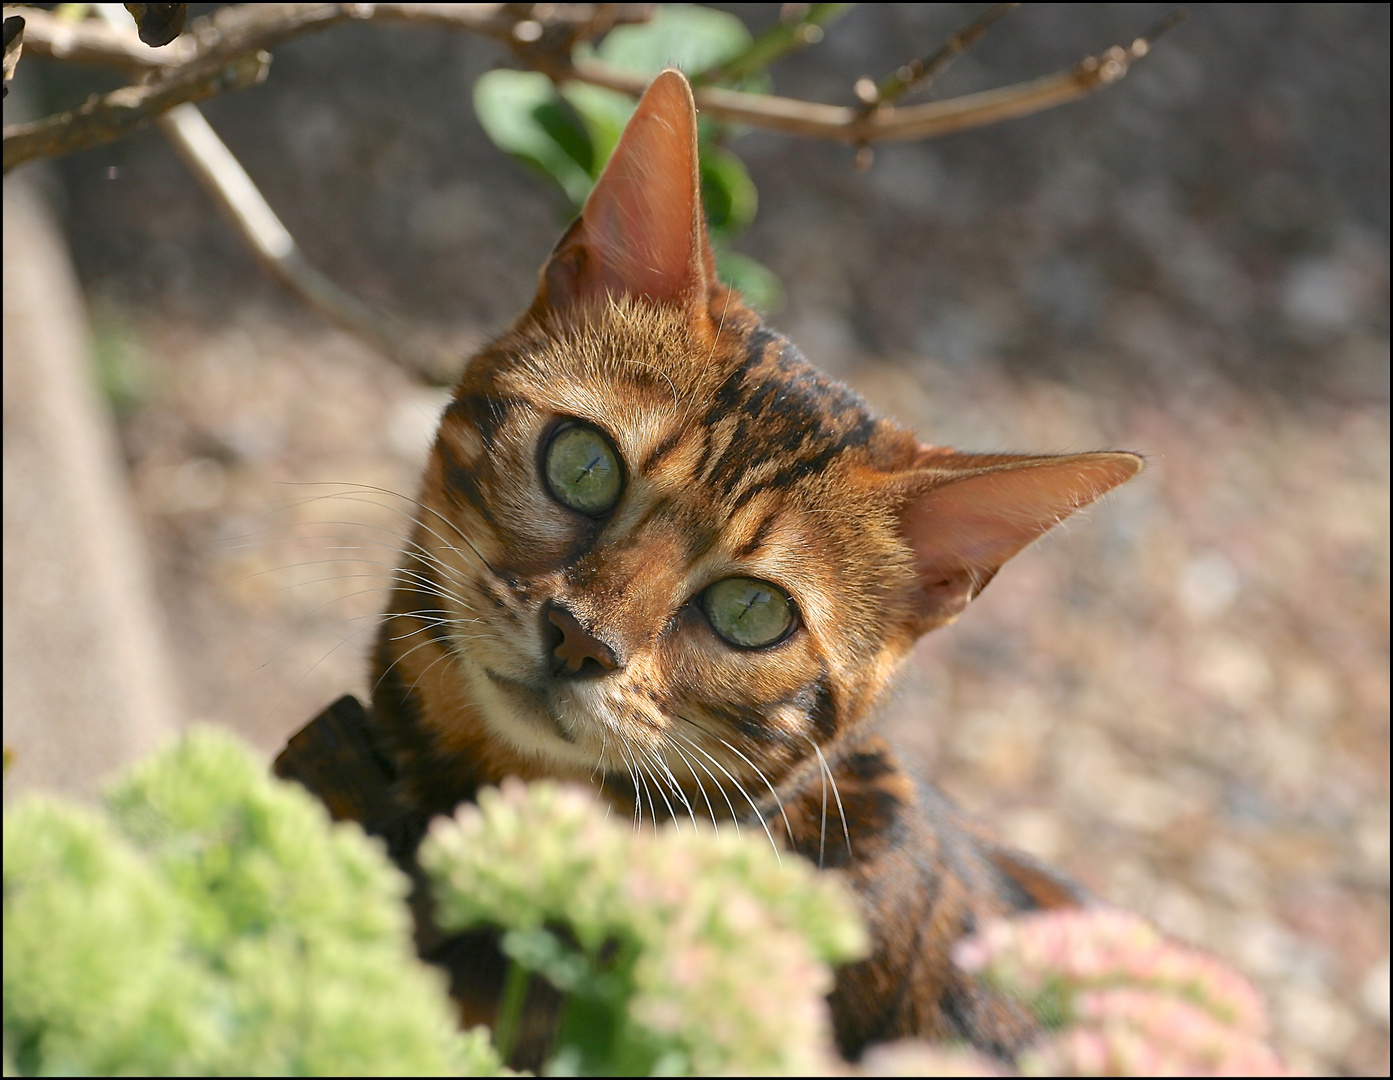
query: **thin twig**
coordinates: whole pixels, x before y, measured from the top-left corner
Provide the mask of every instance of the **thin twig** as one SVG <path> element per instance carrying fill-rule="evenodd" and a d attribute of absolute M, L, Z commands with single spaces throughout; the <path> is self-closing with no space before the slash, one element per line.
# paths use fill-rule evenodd
<path fill-rule="evenodd" d="M 176 106 L 260 83 L 269 69 L 270 55 L 260 50 L 241 54 L 212 65 L 197 65 L 146 85 L 124 87 L 102 96 L 95 96 L 78 108 L 31 123 L 4 128 L 3 141 L 3 172 L 29 160 L 54 157 L 116 140 Z"/>
<path fill-rule="evenodd" d="M 192 44 L 185 38 L 178 39 L 169 47 L 156 51 L 141 43 L 135 35 L 119 34 L 98 20 L 73 21 L 45 9 L 5 6 L 3 14 L 7 17 L 20 12 L 26 20 L 26 43 L 31 54 L 104 67 L 114 67 L 128 72 L 173 67 L 192 59 Z"/>
<path fill-rule="evenodd" d="M 162 116 L 156 123 L 224 215 L 242 237 L 264 270 L 316 311 L 368 343 L 376 351 L 418 377 L 434 382 L 449 381 L 439 364 L 409 344 L 412 336 L 408 328 L 396 319 L 375 310 L 348 294 L 307 261 L 294 239 L 261 194 L 257 187 L 196 106 L 183 104 Z"/>
<path fill-rule="evenodd" d="M 1161 36 L 1189 18 L 1188 9 L 1181 8 L 1173 11 L 1162 17 L 1140 37 L 1132 43 L 1132 47 L 1139 56 L 1144 56 L 1154 42 Z"/>
<path fill-rule="evenodd" d="M 866 107 L 865 111 L 891 103 L 912 89 L 930 82 L 950 66 L 953 61 L 981 38 L 992 24 L 1011 11 L 1019 7 L 1020 3 L 1005 3 L 995 5 L 970 25 L 950 35 L 941 48 L 929 56 L 913 60 L 897 69 L 877 85 L 866 80 L 869 85 L 863 93 L 863 82 L 857 83 L 857 93 Z"/>
<path fill-rule="evenodd" d="M 349 295 L 309 263 L 291 235 L 242 166 L 195 105 L 186 103 L 175 106 L 156 119 L 156 126 L 170 142 L 223 215 L 243 239 L 262 268 L 313 309 L 361 339 L 384 356 L 427 381 L 439 381 L 444 367 L 409 345 L 409 329 L 390 316 L 378 312 Z M 112 4 L 98 9 L 106 29 L 130 39 L 134 27 L 125 22 L 126 15 Z"/>
<path fill-rule="evenodd" d="M 103 21 L 70 23 L 40 9 L 26 9 L 25 42 L 38 54 L 160 75 L 155 81 L 121 89 L 67 113 L 5 132 L 4 169 L 35 157 L 51 156 L 114 139 L 153 117 L 267 271 L 314 308 L 411 372 L 430 379 L 440 366 L 407 345 L 409 336 L 403 325 L 354 299 L 310 265 L 249 177 L 191 101 L 261 80 L 269 60 L 263 49 L 347 20 L 400 22 L 474 31 L 507 42 L 519 59 L 560 81 L 575 80 L 639 95 L 649 79 L 591 60 L 571 62 L 569 47 L 601 26 L 647 19 L 648 5 L 356 4 L 246 4 L 227 7 L 191 25 L 187 33 L 159 51 L 144 47 L 102 7 Z M 1123 77 L 1131 62 L 1144 56 L 1157 36 L 1184 17 L 1183 12 L 1169 17 L 1127 48 L 1115 47 L 1070 69 L 1029 82 L 951 100 L 901 108 L 885 105 L 871 112 L 706 86 L 695 89 L 697 105 L 711 115 L 751 126 L 863 145 L 873 141 L 927 138 L 1022 116 L 1074 100 Z M 955 43 L 950 39 L 942 61 L 928 60 L 916 79 L 941 69 Z"/>
<path fill-rule="evenodd" d="M 798 19 L 778 23 L 753 40 L 747 48 L 727 61 L 690 76 L 693 86 L 705 85 L 725 81 L 736 81 L 745 76 L 762 70 L 777 59 L 822 40 L 825 26 L 843 15 L 853 6 L 848 3 L 820 3 L 807 5 L 807 11 Z"/>
<path fill-rule="evenodd" d="M 1144 56 L 1158 35 L 1185 16 L 1178 12 L 1126 47 L 1116 46 L 1069 69 L 1031 81 L 953 99 L 904 107 L 884 107 L 864 116 L 859 109 L 705 86 L 694 90 L 698 106 L 714 117 L 754 127 L 854 144 L 930 138 L 1019 117 L 1073 101 L 1124 77 L 1131 63 Z M 246 4 L 227 7 L 194 25 L 163 51 L 144 50 L 135 66 L 170 66 L 160 53 L 173 54 L 188 42 L 199 57 L 222 55 L 239 48 L 264 47 L 347 20 L 398 22 L 461 29 L 488 35 L 517 47 L 514 31 L 520 22 L 504 4 Z M 25 9 L 35 15 L 33 36 L 26 27 L 26 42 L 36 51 L 76 58 L 128 67 L 133 64 L 132 38 L 116 43 L 111 35 L 84 29 L 60 40 L 59 20 L 36 9 Z M 574 61 L 534 54 L 534 62 L 559 81 L 582 81 L 638 96 L 646 87 L 648 78 L 592 60 Z M 579 19 L 570 9 L 589 9 L 592 5 L 547 5 L 546 17 Z"/>
<path fill-rule="evenodd" d="M 889 107 L 864 115 L 858 109 L 710 87 L 694 89 L 697 107 L 715 117 L 753 127 L 854 144 L 927 139 L 1024 116 L 1073 101 L 1123 78 L 1132 63 L 1146 54 L 1153 38 L 1138 38 L 1128 47 L 1115 46 L 1098 55 L 1086 58 L 1072 68 L 1023 83 L 941 101 L 897 108 Z M 593 60 L 578 60 L 565 77 L 634 95 L 641 93 L 648 79 Z"/>
<path fill-rule="evenodd" d="M 548 4 L 544 12 L 516 16 L 503 4 L 398 4 L 251 3 L 225 6 L 210 15 L 193 21 L 178 39 L 158 51 L 143 47 L 134 37 L 98 20 L 70 21 L 42 9 L 22 9 L 31 22 L 28 42 L 36 54 L 130 71 L 171 67 L 255 49 L 270 49 L 305 33 L 318 32 L 348 21 L 397 23 L 479 33 L 512 45 L 522 40 L 514 34 L 520 22 L 537 22 L 541 27 L 562 26 L 574 28 L 583 34 L 615 24 L 646 21 L 652 5 Z"/>

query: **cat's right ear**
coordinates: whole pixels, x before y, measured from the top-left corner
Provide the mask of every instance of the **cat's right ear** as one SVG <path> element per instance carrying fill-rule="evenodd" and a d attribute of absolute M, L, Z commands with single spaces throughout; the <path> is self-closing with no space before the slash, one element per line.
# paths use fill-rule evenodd
<path fill-rule="evenodd" d="M 693 318 L 705 318 L 707 297 L 715 279 L 702 213 L 698 164 L 697 114 L 690 86 L 681 72 L 669 68 L 658 75 L 641 98 L 600 178 L 592 190 L 578 219 L 559 242 L 541 276 L 540 290 L 531 310 L 537 315 L 560 314 L 578 302 L 602 300 L 608 295 L 638 297 L 686 308 Z"/>
<path fill-rule="evenodd" d="M 1137 474 L 1144 467 L 1140 456 L 1119 451 L 1052 456 L 963 454 L 943 448 L 924 447 L 899 512 L 900 531 L 913 553 L 918 585 L 916 631 L 922 633 L 953 620 L 988 583 L 1005 562 L 1064 519 Z"/>

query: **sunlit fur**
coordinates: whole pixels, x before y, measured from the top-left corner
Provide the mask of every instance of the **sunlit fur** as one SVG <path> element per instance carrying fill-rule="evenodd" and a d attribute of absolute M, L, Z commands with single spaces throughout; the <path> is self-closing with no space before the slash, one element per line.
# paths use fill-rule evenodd
<path fill-rule="evenodd" d="M 508 332 L 472 358 L 442 418 L 374 664 L 373 736 L 407 823 L 390 842 L 405 864 L 426 822 L 509 775 L 584 782 L 640 827 L 746 828 L 844 878 L 857 893 L 872 938 L 869 958 L 839 969 L 830 1007 L 840 1048 L 853 1056 L 871 1042 L 905 1036 L 964 1039 L 993 1053 L 1012 1054 L 1038 1031 L 1025 1009 L 952 965 L 951 946 L 986 917 L 1080 902 L 1078 889 L 999 843 L 910 776 L 868 724 L 896 669 L 919 635 L 955 618 L 1005 562 L 1055 523 L 1139 471 L 1135 455 L 973 456 L 921 444 L 907 429 L 871 414 L 857 394 L 819 373 L 715 278 L 700 219 L 694 103 L 684 78 L 671 70 L 654 80 L 578 220 L 551 256 L 536 300 Z M 608 434 L 626 473 L 618 505 L 598 519 L 559 504 L 543 480 L 546 439 L 565 421 L 582 421 Z M 767 648 L 734 648 L 710 627 L 699 599 L 707 587 L 730 576 L 761 579 L 786 591 L 798 613 L 794 632 Z M 495 947 L 435 952 L 422 950 L 455 972 L 455 989 L 471 1021 L 487 1020 L 502 982 Z M 556 667 L 564 625 L 565 657 L 604 657 L 603 670 L 568 674 Z"/>
<path fill-rule="evenodd" d="M 1072 887 L 981 833 L 936 793 L 909 778 L 886 743 L 865 731 L 874 706 L 925 624 L 913 557 L 899 515 L 907 469 L 923 479 L 923 448 L 907 430 L 870 414 L 855 393 L 812 370 L 793 347 L 723 289 L 711 299 L 714 340 L 700 340 L 677 310 L 636 300 L 613 300 L 555 319 L 526 318 L 472 360 L 442 421 L 422 486 L 417 523 L 378 642 L 373 705 L 406 800 L 425 820 L 507 776 L 568 778 L 589 784 L 637 823 L 744 827 L 845 875 L 862 895 L 875 949 L 871 960 L 843 969 L 832 1002 L 839 1040 L 849 1054 L 873 1040 L 906 1035 L 967 1038 L 990 1051 L 1009 1052 L 1036 1029 L 1016 1005 L 956 972 L 949 958 L 952 941 L 990 914 L 1077 902 Z M 597 521 L 561 506 L 544 486 L 541 453 L 554 424 L 581 419 L 608 433 L 623 459 L 626 485 L 615 511 Z M 711 629 L 697 599 L 706 586 L 733 575 L 760 578 L 784 588 L 798 609 L 798 629 L 769 649 L 734 649 Z M 560 602 L 616 653 L 620 670 L 592 679 L 553 678 L 544 604 Z"/>
<path fill-rule="evenodd" d="M 883 480 L 912 464 L 918 443 L 907 431 L 871 415 L 852 391 L 815 373 L 792 347 L 739 305 L 729 309 L 714 344 L 693 343 L 684 320 L 670 309 L 626 299 L 602 305 L 554 330 L 529 322 L 476 356 L 444 417 L 425 479 L 408 572 L 381 640 L 388 685 L 411 688 L 440 757 L 454 756 L 480 782 L 510 774 L 592 780 L 644 815 L 695 806 L 707 820 L 746 814 L 786 778 L 862 719 L 913 640 L 914 575 Z M 601 522 L 567 509 L 550 496 L 542 477 L 539 452 L 552 426 L 567 418 L 586 420 L 611 436 L 628 474 L 619 506 Z M 786 640 L 768 649 L 734 649 L 717 636 L 695 600 L 706 586 L 735 575 L 777 583 L 795 600 L 800 626 Z M 622 671 L 600 680 L 553 680 L 543 603 L 562 603 L 622 658 Z"/>

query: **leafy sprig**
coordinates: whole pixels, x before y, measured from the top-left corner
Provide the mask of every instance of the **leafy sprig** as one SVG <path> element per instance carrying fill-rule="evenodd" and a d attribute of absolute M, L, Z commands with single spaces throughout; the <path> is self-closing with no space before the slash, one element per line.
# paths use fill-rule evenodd
<path fill-rule="evenodd" d="M 541 72 L 498 69 L 484 74 L 475 84 L 473 105 L 484 131 L 498 147 L 556 183 L 568 199 L 568 214 L 577 214 L 609 158 L 636 103 L 632 96 L 578 81 L 557 85 Z M 648 23 L 615 27 L 595 48 L 580 46 L 576 55 L 583 60 L 594 58 L 619 71 L 650 77 L 669 65 L 693 73 L 709 72 L 711 81 L 751 90 L 768 90 L 763 68 L 783 53 L 765 49 L 758 64 L 747 60 L 756 42 L 742 21 L 733 15 L 700 5 L 661 5 Z M 722 145 L 731 127 L 703 117 L 699 125 L 701 192 L 719 276 L 743 293 L 748 304 L 769 312 L 783 301 L 777 278 L 762 264 L 733 250 L 733 244 L 754 219 L 758 203 L 757 190 L 742 161 Z M 722 66 L 738 60 L 729 77 L 721 75 Z"/>

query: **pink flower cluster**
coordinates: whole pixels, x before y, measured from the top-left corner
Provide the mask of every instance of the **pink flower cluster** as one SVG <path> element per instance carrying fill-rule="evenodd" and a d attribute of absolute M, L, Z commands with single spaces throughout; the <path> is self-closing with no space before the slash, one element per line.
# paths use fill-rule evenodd
<path fill-rule="evenodd" d="M 1030 1000 L 1051 1032 L 1045 1040 L 1017 1063 L 1023 1073 L 1038 1075 L 1212 1075 L 1285 1076 L 1280 1058 L 1266 1042 L 1267 1020 L 1260 996 L 1248 981 L 1213 957 L 1165 937 L 1140 917 L 1111 908 L 1042 913 L 990 925 L 955 949 L 955 962 Z"/>

